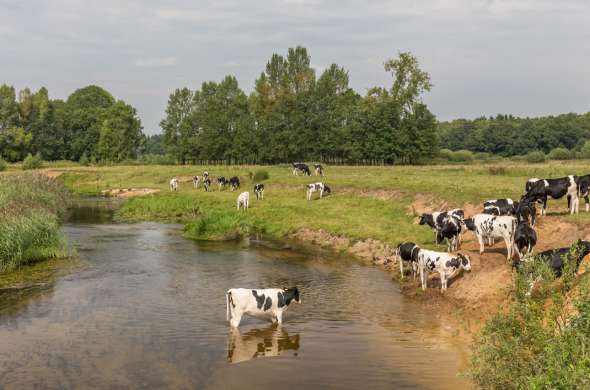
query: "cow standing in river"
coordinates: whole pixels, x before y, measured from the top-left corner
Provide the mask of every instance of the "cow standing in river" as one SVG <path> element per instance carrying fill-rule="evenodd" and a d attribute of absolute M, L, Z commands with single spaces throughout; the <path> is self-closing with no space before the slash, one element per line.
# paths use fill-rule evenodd
<path fill-rule="evenodd" d="M 270 317 L 272 322 L 281 325 L 283 312 L 287 309 L 292 302 L 301 303 L 298 288 L 296 287 L 280 289 L 275 288 L 267 289 L 252 289 L 236 288 L 228 290 L 226 294 L 227 319 L 232 327 L 238 327 L 244 314 L 260 317 Z"/>

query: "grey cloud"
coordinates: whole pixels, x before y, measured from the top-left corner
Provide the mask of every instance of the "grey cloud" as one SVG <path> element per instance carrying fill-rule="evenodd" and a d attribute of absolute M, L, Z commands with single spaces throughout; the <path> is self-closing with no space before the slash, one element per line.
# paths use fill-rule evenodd
<path fill-rule="evenodd" d="M 203 81 L 220 79 L 227 73 L 234 74 L 248 93 L 273 52 L 285 53 L 288 47 L 302 45 L 308 48 L 318 69 L 335 62 L 349 70 L 351 84 L 361 94 L 373 85 L 390 85 L 390 77 L 382 68 L 383 62 L 403 49 L 417 54 L 423 68 L 430 72 L 435 88 L 425 99 L 438 118 L 472 117 L 503 112 L 521 115 L 536 115 L 590 110 L 590 28 L 586 20 L 590 10 L 590 4 L 584 0 L 561 2 L 545 0 L 370 0 L 284 0 L 280 1 L 222 0 L 214 2 L 185 0 L 107 0 L 99 2 L 72 0 L 28 1 L 0 0 L 0 46 L 3 50 L 0 80 L 18 88 L 47 86 L 53 97 L 64 98 L 76 88 L 93 83 L 101 85 L 139 109 L 146 132 L 157 132 L 169 93 L 176 87 L 197 88 Z"/>

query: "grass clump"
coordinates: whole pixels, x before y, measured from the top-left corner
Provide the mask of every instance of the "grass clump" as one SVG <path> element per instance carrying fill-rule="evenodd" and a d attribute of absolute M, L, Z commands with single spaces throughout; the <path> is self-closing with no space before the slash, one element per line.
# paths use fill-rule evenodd
<path fill-rule="evenodd" d="M 11 270 L 23 265 L 39 260 L 55 257 L 63 253 L 63 240 L 59 227 L 61 221 L 65 215 L 68 201 L 68 193 L 64 186 L 55 180 L 41 175 L 27 174 L 23 175 L 7 176 L 0 178 L 0 272 Z"/>
<path fill-rule="evenodd" d="M 29 153 L 23 161 L 22 168 L 24 170 L 40 169 L 43 165 L 43 161 L 39 153 L 34 156 Z"/>
<path fill-rule="evenodd" d="M 529 163 L 541 163 L 545 162 L 546 158 L 544 153 L 540 151 L 532 151 L 534 152 L 529 152 L 525 157 L 526 161 Z"/>
<path fill-rule="evenodd" d="M 590 388 L 590 284 L 587 277 L 576 280 L 575 258 L 579 249 L 574 247 L 567 256 L 562 277 L 557 280 L 545 260 L 535 257 L 525 264 L 516 276 L 513 290 L 511 294 L 512 301 L 508 309 L 492 316 L 474 342 L 470 376 L 479 387 L 486 389 L 543 389 Z"/>
<path fill-rule="evenodd" d="M 270 176 L 267 170 L 258 170 L 254 173 L 253 177 L 253 181 L 258 182 L 264 181 L 269 179 L 271 177 Z"/>
<path fill-rule="evenodd" d="M 189 238 L 197 240 L 228 240 L 237 239 L 248 236 L 255 233 L 260 233 L 264 232 L 264 228 L 244 212 L 240 211 L 210 210 L 204 212 L 184 227 L 185 235 Z"/>

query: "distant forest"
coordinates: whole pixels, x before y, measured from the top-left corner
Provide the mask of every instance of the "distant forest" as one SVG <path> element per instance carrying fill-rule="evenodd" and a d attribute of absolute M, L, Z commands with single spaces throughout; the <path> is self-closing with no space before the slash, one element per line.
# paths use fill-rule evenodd
<path fill-rule="evenodd" d="M 228 75 L 218 82 L 209 80 L 195 90 L 185 87 L 174 90 L 169 97 L 165 115 L 161 122 L 162 134 L 146 136 L 135 108 L 98 86 L 89 86 L 76 90 L 66 100 L 50 99 L 46 88 L 33 92 L 26 88 L 18 92 L 10 85 L 0 85 L 0 156 L 7 161 L 21 161 L 28 154 L 37 154 L 45 160 L 70 160 L 85 163 L 115 163 L 136 160 L 151 163 L 279 163 L 295 161 L 319 161 L 331 163 L 400 164 L 427 163 L 437 158 L 458 157 L 471 153 L 509 157 L 530 154 L 590 157 L 590 113 L 533 118 L 519 118 L 508 115 L 438 122 L 421 98 L 432 88 L 429 75 L 421 69 L 417 60 L 411 53 L 402 53 L 384 63 L 384 71 L 391 74 L 391 86 L 371 88 L 362 96 L 350 88 L 348 71 L 334 63 L 317 75 L 306 48 L 300 47 L 288 49 L 287 55 L 273 54 L 254 83 L 254 91 L 246 96 L 234 76 Z"/>

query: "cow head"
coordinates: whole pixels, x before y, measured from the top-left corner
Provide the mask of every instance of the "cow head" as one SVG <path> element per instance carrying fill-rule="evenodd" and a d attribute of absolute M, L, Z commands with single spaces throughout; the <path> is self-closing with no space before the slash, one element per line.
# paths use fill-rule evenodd
<path fill-rule="evenodd" d="M 471 270 L 470 257 L 467 255 L 463 255 L 459 253 L 458 256 L 459 259 L 461 263 L 460 265 L 464 270 L 469 271 Z"/>
<path fill-rule="evenodd" d="M 295 301 L 295 302 L 300 304 L 301 302 L 299 292 L 297 287 L 293 287 L 289 288 L 283 288 L 283 294 L 286 305 L 289 305 L 291 301 Z"/>
<path fill-rule="evenodd" d="M 428 225 L 433 226 L 434 224 L 433 216 L 430 214 L 422 214 L 422 215 L 419 221 L 419 225 Z"/>
<path fill-rule="evenodd" d="M 471 231 L 475 231 L 476 229 L 475 223 L 473 218 L 468 218 L 463 221 L 467 229 Z"/>
<path fill-rule="evenodd" d="M 324 185 L 324 192 L 330 194 L 331 194 L 331 189 L 328 185 Z"/>

